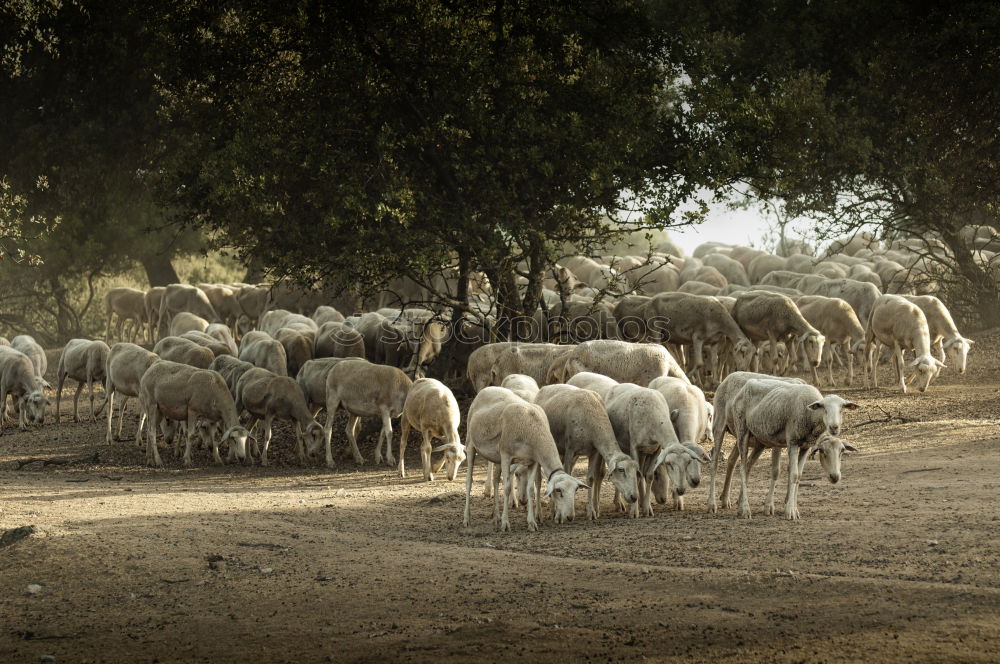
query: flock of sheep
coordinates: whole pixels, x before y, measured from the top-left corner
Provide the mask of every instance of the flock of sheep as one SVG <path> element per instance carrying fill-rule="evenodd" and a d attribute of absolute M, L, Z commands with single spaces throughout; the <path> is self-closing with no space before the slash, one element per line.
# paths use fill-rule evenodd
<path fill-rule="evenodd" d="M 828 384 L 835 385 L 834 364 L 844 365 L 850 386 L 856 365 L 876 388 L 882 348 L 889 349 L 901 392 L 906 390 L 908 368 L 922 392 L 948 365 L 963 373 L 971 341 L 962 337 L 943 302 L 908 280 L 914 256 L 903 243 L 883 251 L 872 239 L 847 238 L 821 258 L 802 253 L 779 257 L 745 247 L 707 243 L 688 257 L 667 241 L 651 261 L 629 256 L 568 258 L 549 273 L 527 342 L 490 342 L 481 323 L 497 313 L 485 278 L 470 280 L 468 311 L 459 329 L 467 353 L 466 376 L 476 394 L 468 411 L 465 443 L 458 437 L 461 412 L 454 394 L 443 382 L 422 376 L 444 344 L 451 313 L 420 307 L 427 295 L 403 281 L 390 294 L 401 306 L 345 316 L 313 294 L 264 285 L 175 284 L 145 292 L 121 287 L 106 293 L 107 336 L 130 341 L 71 340 L 63 349 L 56 374 L 55 420 L 66 377 L 78 381 L 73 403 L 74 422 L 84 382 L 88 385 L 92 420 L 106 407 L 106 442 L 121 438 L 127 401 L 137 397 L 140 405 L 136 444 L 145 446 L 147 463 L 160 467 L 159 437 L 191 466 L 193 443 L 211 449 L 215 463 L 223 463 L 220 447 L 227 448 L 228 460 L 267 463 L 275 419 L 293 422 L 297 455 L 303 465 L 322 455 L 331 468 L 334 415 L 342 408 L 349 415 L 345 435 L 355 462 L 364 463 L 356 441 L 361 417 L 382 421 L 374 462 L 394 464 L 392 419 L 402 417 L 398 471 L 405 478 L 404 453 L 411 428 L 420 433 L 422 474 L 427 481 L 443 468 L 452 480 L 466 461 L 465 525 L 470 524 L 473 468 L 478 456 L 490 462 L 485 492 L 495 496 L 494 519 L 507 531 L 511 507 L 525 504 L 529 530 L 536 530 L 544 496 L 555 523 L 573 520 L 576 490 L 588 488 L 587 518 L 599 518 L 601 483 L 610 478 L 617 507 L 635 517 L 652 515 L 653 498 L 682 510 L 685 491 L 700 484 L 702 464 L 711 462 L 709 510 L 717 510 L 715 479 L 726 432 L 736 437 L 722 492 L 726 506 L 737 461 L 740 468 L 739 516 L 750 518 L 745 477 L 765 448 L 772 451 L 771 482 L 764 509 L 771 515 L 782 449 L 789 453 L 786 518 L 799 519 L 797 486 L 806 458 L 818 457 L 831 482 L 839 481 L 841 455 L 855 449 L 840 437 L 844 412 L 858 405 L 818 390 L 824 367 Z M 0 404 L 22 427 L 43 423 L 48 405 L 45 352 L 25 335 L 0 341 Z M 577 458 L 588 458 L 587 482 L 571 475 Z M 104 385 L 105 400 L 95 405 L 94 382 Z M 116 394 L 120 399 L 117 437 L 112 430 Z M 798 367 L 813 383 L 786 376 Z M 716 390 L 711 404 L 702 389 Z"/>

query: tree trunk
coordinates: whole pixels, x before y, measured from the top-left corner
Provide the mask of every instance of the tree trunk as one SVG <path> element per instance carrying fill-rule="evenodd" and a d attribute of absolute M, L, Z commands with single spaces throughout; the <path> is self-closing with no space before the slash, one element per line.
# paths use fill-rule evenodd
<path fill-rule="evenodd" d="M 165 255 L 160 254 L 151 256 L 143 257 L 141 261 L 151 287 L 164 286 L 181 282 L 169 258 Z"/>
<path fill-rule="evenodd" d="M 986 329 L 1000 327 L 1000 291 L 991 274 L 974 260 L 971 249 L 961 238 L 958 233 L 950 231 L 942 231 L 941 238 L 950 249 L 955 258 L 956 265 L 957 287 L 951 295 L 960 302 L 947 302 L 950 309 L 956 304 L 961 304 L 963 309 L 970 310 L 978 317 L 979 328 Z"/>
<path fill-rule="evenodd" d="M 243 279 L 244 283 L 251 284 L 256 284 L 261 282 L 264 277 L 264 266 L 258 257 L 252 258 L 247 266 L 247 271 Z"/>

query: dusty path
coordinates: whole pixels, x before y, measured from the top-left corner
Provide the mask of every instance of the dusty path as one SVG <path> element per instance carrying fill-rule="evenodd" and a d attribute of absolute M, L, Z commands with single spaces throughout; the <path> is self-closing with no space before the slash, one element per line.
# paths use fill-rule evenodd
<path fill-rule="evenodd" d="M 0 530 L 33 523 L 38 533 L 0 551 L 0 661 L 126 661 L 460 661 L 479 659 L 594 661 L 955 661 L 1000 661 L 1000 388 L 994 378 L 996 354 L 984 353 L 992 365 L 943 381 L 924 396 L 843 389 L 866 408 L 851 416 L 854 424 L 885 417 L 876 407 L 921 422 L 857 425 L 845 434 L 863 450 L 845 461 L 844 480 L 834 487 L 821 478 L 816 463 L 807 464 L 800 502 L 803 520 L 795 523 L 762 515 L 766 473 L 757 469 L 750 483 L 754 520 L 738 521 L 730 509 L 711 516 L 704 512 L 707 482 L 689 494 L 687 512 L 673 513 L 658 505 L 655 518 L 633 521 L 614 514 L 606 491 L 603 518 L 526 532 L 522 512 L 513 517 L 514 533 L 496 534 L 477 485 L 473 528 L 461 527 L 461 483 L 401 480 L 389 469 L 343 463 L 340 472 L 295 467 L 286 431 L 278 440 L 280 464 L 271 468 L 212 467 L 203 455 L 194 470 L 141 468 L 141 454 L 125 442 L 107 452 L 98 423 L 48 425 L 41 430 L 0 435 Z M 42 467 L 38 461 L 16 471 L 17 462 L 33 457 L 81 460 L 97 451 L 101 460 Z M 420 466 L 412 444 L 409 468 Z"/>

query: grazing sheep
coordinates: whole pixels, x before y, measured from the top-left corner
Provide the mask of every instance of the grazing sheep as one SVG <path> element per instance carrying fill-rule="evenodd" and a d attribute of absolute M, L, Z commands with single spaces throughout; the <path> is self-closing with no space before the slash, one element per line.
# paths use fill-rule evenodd
<path fill-rule="evenodd" d="M 730 257 L 718 252 L 713 252 L 702 257 L 703 262 L 706 266 L 714 268 L 724 277 L 728 284 L 733 284 L 745 286 L 749 286 L 750 282 L 746 270 L 740 262 Z"/>
<path fill-rule="evenodd" d="M 209 325 L 209 321 L 194 314 L 187 312 L 179 312 L 172 317 L 168 332 L 169 336 L 180 336 L 185 333 L 191 331 L 196 331 L 202 333 L 206 331 Z"/>
<path fill-rule="evenodd" d="M 513 344 L 499 352 L 492 366 L 490 385 L 499 385 L 505 377 L 514 374 L 522 374 L 532 377 L 538 385 L 545 384 L 550 365 L 558 358 L 572 351 L 576 347 L 569 345 L 543 344 Z"/>
<path fill-rule="evenodd" d="M 619 445 L 639 466 L 639 500 L 630 511 L 631 517 L 652 516 L 652 494 L 650 490 L 654 472 L 661 464 L 665 465 L 671 482 L 678 494 L 683 494 L 686 488 L 687 463 L 696 457 L 695 453 L 679 443 L 671 421 L 672 416 L 670 408 L 662 394 L 655 390 L 630 383 L 622 383 L 611 388 L 604 397 L 605 406 Z"/>
<path fill-rule="evenodd" d="M 311 317 L 316 324 L 321 327 L 327 322 L 343 323 L 346 319 L 338 310 L 333 307 L 325 305 L 320 305 L 315 310 Z"/>
<path fill-rule="evenodd" d="M 117 316 L 115 328 L 115 339 L 123 339 L 127 336 L 129 341 L 134 341 L 136 337 L 144 328 L 146 320 L 145 292 L 137 289 L 123 287 L 109 290 L 104 297 L 106 316 L 106 326 L 105 341 L 110 341 L 113 316 Z"/>
<path fill-rule="evenodd" d="M 160 286 L 151 288 L 144 294 L 144 306 L 148 332 L 147 337 L 147 342 L 151 344 L 155 342 L 159 336 L 159 330 L 158 325 L 163 296 L 166 289 L 165 287 Z"/>
<path fill-rule="evenodd" d="M 203 332 L 193 331 L 189 331 L 178 336 L 193 342 L 211 351 L 214 357 L 218 357 L 224 355 L 233 355 L 230 346 L 216 338 Z"/>
<path fill-rule="evenodd" d="M 194 286 L 182 284 L 169 284 L 165 289 L 162 296 L 157 325 L 157 329 L 160 335 L 165 332 L 169 322 L 173 320 L 175 315 L 182 312 L 187 312 L 204 319 L 209 323 L 217 323 L 222 322 L 204 292 Z"/>
<path fill-rule="evenodd" d="M 401 436 L 399 446 L 399 474 L 405 479 L 405 452 L 411 427 L 422 435 L 421 458 L 423 473 L 425 481 L 433 481 L 433 474 L 447 464 L 449 480 L 455 480 L 459 468 L 466 455 L 458 431 L 460 420 L 460 411 L 457 401 L 449 388 L 439 381 L 428 378 L 420 378 L 413 382 L 404 401 Z M 432 468 L 431 453 L 440 451 L 445 453 L 440 462 Z M 444 444 L 432 448 L 432 438 L 444 439 Z"/>
<path fill-rule="evenodd" d="M 858 319 L 866 329 L 875 303 L 882 294 L 874 284 L 845 278 L 828 280 L 812 289 L 811 294 L 840 298 L 848 302 L 854 309 Z"/>
<path fill-rule="evenodd" d="M 902 296 L 919 307 L 924 313 L 927 321 L 931 345 L 936 349 L 939 360 L 943 361 L 947 358 L 949 363 L 957 369 L 959 374 L 964 374 L 966 370 L 967 356 L 973 341 L 965 338 L 960 334 L 949 311 L 942 301 L 933 295 L 908 296 Z"/>
<path fill-rule="evenodd" d="M 917 388 L 923 393 L 945 365 L 930 353 L 930 336 L 927 318 L 919 306 L 899 295 L 883 295 L 876 302 L 872 310 L 867 332 L 867 370 L 871 375 L 874 387 L 878 389 L 878 370 L 877 361 L 882 345 L 891 346 L 901 393 L 906 393 L 903 352 L 913 350 L 916 358 L 908 365 L 915 368 L 913 378 L 922 377 Z"/>
<path fill-rule="evenodd" d="M 211 324 L 206 328 L 205 333 L 220 342 L 226 345 L 229 355 L 238 356 L 239 351 L 231 332 L 229 328 L 222 324 Z"/>
<path fill-rule="evenodd" d="M 317 332 L 315 345 L 314 356 L 318 358 L 330 357 L 335 358 L 356 357 L 365 358 L 365 349 L 364 338 L 357 330 L 343 322 L 328 321 L 322 324 Z"/>
<path fill-rule="evenodd" d="M 571 358 L 567 361 L 566 378 L 580 372 L 585 371 L 603 374 L 612 378 L 619 382 L 629 382 L 644 386 L 658 376 L 669 375 L 674 376 L 690 382 L 683 370 L 670 353 L 660 345 L 650 344 L 639 344 L 616 340 L 595 340 L 582 343 L 571 350 Z"/>
<path fill-rule="evenodd" d="M 665 293 L 652 298 L 644 310 L 647 328 L 663 342 L 691 345 L 693 362 L 692 372 L 701 383 L 710 372 L 705 371 L 703 356 L 703 344 L 713 344 L 725 342 L 727 349 L 731 349 L 735 355 L 737 370 L 745 370 L 752 362 L 755 350 L 754 345 L 726 309 L 723 304 L 713 297 L 676 293 Z"/>
<path fill-rule="evenodd" d="M 183 462 L 186 467 L 192 465 L 191 454 L 191 443 L 197 429 L 196 425 L 199 417 L 208 423 L 220 423 L 223 430 L 220 440 L 212 440 L 213 456 L 216 463 L 223 463 L 218 451 L 219 444 L 229 441 L 229 458 L 246 459 L 246 440 L 249 434 L 239 422 L 238 412 L 234 400 L 221 376 L 216 372 L 192 367 L 181 363 L 160 360 L 153 363 L 141 377 L 139 394 L 140 402 L 148 420 L 147 464 L 163 467 L 156 443 L 156 437 L 160 419 L 165 418 L 187 422 L 187 438 Z"/>
<path fill-rule="evenodd" d="M 303 364 L 313 358 L 313 338 L 294 329 L 285 327 L 278 330 L 274 335 L 276 340 L 283 346 L 286 355 L 287 371 L 286 376 L 296 376 L 299 370 Z"/>
<path fill-rule="evenodd" d="M 697 487 L 700 483 L 700 464 L 709 461 L 709 457 L 699 444 L 707 439 L 712 423 L 712 406 L 707 402 L 701 389 L 672 377 L 661 377 L 651 381 L 649 388 L 657 391 L 664 396 L 671 411 L 672 423 L 679 443 L 695 454 L 687 463 L 685 475 L 686 483 L 692 487 Z M 683 510 L 684 505 L 683 494 L 672 487 L 674 509 Z M 657 471 L 657 478 L 670 479 L 662 466 Z"/>
<path fill-rule="evenodd" d="M 579 487 L 590 488 L 564 470 L 557 447 L 548 426 L 547 416 L 542 408 L 524 400 L 511 391 L 500 387 L 486 387 L 477 395 L 469 409 L 466 443 L 467 463 L 465 507 L 463 523 L 468 528 L 471 524 L 471 494 L 475 461 L 478 453 L 500 467 L 500 475 L 505 487 L 503 509 L 499 510 L 500 489 L 495 486 L 494 521 L 499 516 L 500 531 L 510 531 L 509 511 L 514 495 L 513 488 L 512 463 L 525 467 L 528 487 L 536 486 L 535 479 L 540 470 L 547 478 L 546 496 L 552 496 L 555 523 L 573 520 L 575 493 Z M 529 490 L 527 504 L 527 523 L 529 531 L 536 531 L 535 510 L 536 492 Z"/>
<path fill-rule="evenodd" d="M 236 298 L 251 329 L 258 325 L 260 318 L 267 310 L 270 303 L 270 291 L 269 287 L 242 285 L 236 293 Z"/>
<path fill-rule="evenodd" d="M 681 293 L 705 296 L 713 296 L 717 295 L 721 292 L 722 288 L 711 284 L 695 280 L 688 280 L 676 290 Z"/>
<path fill-rule="evenodd" d="M 798 299 L 797 304 L 804 318 L 825 336 L 827 344 L 825 352 L 825 360 L 828 366 L 828 374 L 830 385 L 834 385 L 833 372 L 833 350 L 839 345 L 845 353 L 848 370 L 848 385 L 852 385 L 854 376 L 854 361 L 853 346 L 865 338 L 864 329 L 852 306 L 843 299 L 820 296 L 804 296 Z"/>
<path fill-rule="evenodd" d="M 320 450 L 323 440 L 323 428 L 314 418 L 308 408 L 302 391 L 294 379 L 278 375 L 261 368 L 254 368 L 246 371 L 237 381 L 235 401 L 237 412 L 248 412 L 255 423 L 263 420 L 264 438 L 260 458 L 262 467 L 268 465 L 267 455 L 272 435 L 272 427 L 275 418 L 291 420 L 295 423 L 298 459 L 304 465 L 306 461 L 306 449 L 311 456 Z"/>
<path fill-rule="evenodd" d="M 750 281 L 754 284 L 760 284 L 766 275 L 772 272 L 780 270 L 785 270 L 787 266 L 787 259 L 769 254 L 759 254 L 752 259 L 747 266 L 747 270 Z M 733 256 L 734 259 L 740 260 L 737 256 Z"/>
<path fill-rule="evenodd" d="M 327 399 L 326 386 L 327 376 L 331 368 L 342 361 L 365 358 L 319 358 L 307 361 L 300 369 L 296 377 L 297 382 L 304 395 L 307 405 L 315 418 L 321 410 L 326 408 Z"/>
<path fill-rule="evenodd" d="M 260 322 L 260 331 L 275 336 L 278 331 L 283 328 L 295 328 L 300 327 L 306 330 L 310 330 L 315 334 L 319 327 L 311 318 L 282 309 L 277 309 L 268 312 L 261 317 Z"/>
<path fill-rule="evenodd" d="M 798 382 L 739 371 L 727 378 L 716 393 L 715 404 L 713 463 L 713 475 L 710 487 L 709 510 L 715 512 L 714 473 L 721 450 L 722 441 L 727 430 L 734 434 L 741 463 L 741 486 L 739 517 L 751 518 L 746 489 L 747 455 L 751 440 L 755 446 L 772 447 L 787 447 L 789 455 L 789 494 L 786 500 L 786 516 L 790 519 L 798 519 L 796 492 L 800 466 L 798 459 L 800 447 L 808 447 L 816 442 L 824 431 L 836 436 L 842 427 L 843 410 L 856 410 L 859 406 L 836 395 L 822 395 L 815 387 Z M 730 465 L 735 464 L 735 458 L 730 458 Z"/>
<path fill-rule="evenodd" d="M 255 368 L 253 364 L 248 362 L 243 361 L 231 355 L 219 355 L 213 361 L 209 368 L 219 373 L 225 381 L 230 392 L 235 400 L 236 392 L 236 387 L 241 376 L 251 369 Z"/>
<path fill-rule="evenodd" d="M 510 390 L 527 401 L 533 402 L 539 391 L 539 386 L 536 380 L 530 376 L 522 374 L 510 374 L 501 381 L 500 386 Z"/>
<path fill-rule="evenodd" d="M 158 341 L 153 350 L 161 359 L 186 364 L 201 369 L 208 369 L 215 357 L 211 350 L 189 339 L 173 336 L 167 336 Z"/>
<path fill-rule="evenodd" d="M 68 342 L 61 353 L 57 368 L 57 379 L 55 417 L 56 423 L 60 423 L 60 409 L 61 395 L 64 382 L 67 377 L 74 379 L 78 384 L 73 400 L 73 421 L 78 423 L 78 401 L 84 382 L 88 384 L 91 415 L 91 420 L 95 421 L 93 382 L 97 381 L 102 384 L 106 379 L 106 367 L 111 348 L 102 341 L 92 341 L 84 339 L 73 339 Z"/>
<path fill-rule="evenodd" d="M 13 347 L 0 346 L 0 431 L 2 431 L 6 418 L 8 394 L 17 409 L 19 429 L 25 431 L 28 424 L 44 424 L 45 410 L 50 402 L 44 391 L 45 386 L 37 376 L 35 367 L 29 357 Z"/>
<path fill-rule="evenodd" d="M 199 288 L 204 292 L 209 302 L 221 321 L 219 324 L 235 333 L 239 319 L 245 314 L 237 295 L 239 289 L 227 286 L 215 284 L 198 284 Z"/>
<path fill-rule="evenodd" d="M 44 376 L 47 371 L 47 357 L 45 351 L 35 340 L 31 335 L 17 335 L 11 341 L 11 348 L 19 351 L 28 357 L 34 368 L 36 377 L 46 389 L 51 389 L 51 385 L 45 380 Z"/>
<path fill-rule="evenodd" d="M 413 382 L 399 368 L 371 363 L 361 359 L 339 362 L 331 368 L 327 376 L 327 418 L 324 430 L 326 450 L 326 465 L 333 468 L 331 445 L 333 421 L 338 408 L 343 406 L 349 416 L 346 431 L 356 463 L 362 464 L 364 460 L 357 446 L 356 433 L 361 417 L 381 417 L 382 425 L 375 452 L 375 463 L 380 464 L 382 460 L 382 443 L 385 442 L 387 462 L 391 465 L 395 465 L 391 444 L 392 440 L 392 418 L 399 417 L 402 412 L 407 394 Z"/>
<path fill-rule="evenodd" d="M 397 367 L 402 363 L 402 348 L 405 342 L 403 333 L 384 316 L 375 312 L 369 312 L 356 316 L 352 316 L 346 322 L 362 335 L 366 359 L 374 363 Z"/>
<path fill-rule="evenodd" d="M 652 298 L 644 295 L 628 295 L 621 298 L 615 306 L 612 313 L 614 317 L 620 339 L 632 342 L 641 342 L 647 340 L 648 330 L 645 317 L 645 306 Z"/>
<path fill-rule="evenodd" d="M 588 458 L 587 483 L 591 486 L 587 508 L 588 520 L 598 519 L 600 512 L 600 492 L 607 463 L 607 473 L 618 494 L 629 506 L 638 500 L 637 476 L 639 471 L 638 463 L 620 449 L 601 396 L 595 392 L 566 385 L 550 385 L 539 391 L 534 402 L 545 410 L 550 430 L 563 460 L 563 468 L 567 473 L 571 473 L 577 457 L 584 456 Z"/>
<path fill-rule="evenodd" d="M 154 353 L 132 343 L 121 342 L 115 344 L 110 348 L 105 371 L 105 395 L 108 410 L 106 434 L 106 443 L 112 445 L 112 424 L 115 393 L 120 394 L 123 398 L 119 414 L 119 425 L 116 439 L 120 439 L 123 427 L 125 408 L 130 397 L 138 397 L 140 393 L 140 381 L 145 372 L 159 357 Z M 141 445 L 142 426 L 146 418 L 145 410 L 142 410 L 136 434 L 136 446 Z"/>
<path fill-rule="evenodd" d="M 814 384 L 819 384 L 817 368 L 821 360 L 825 339 L 821 333 L 808 323 L 791 299 L 783 294 L 755 291 L 748 291 L 737 296 L 737 301 L 733 311 L 733 317 L 741 328 L 752 341 L 759 343 L 766 340 L 770 342 L 770 354 L 772 366 L 777 366 L 776 342 L 783 340 L 790 349 L 796 344 L 801 345 L 812 371 Z"/>
<path fill-rule="evenodd" d="M 287 375 L 287 360 L 284 348 L 280 342 L 272 338 L 264 332 L 255 331 L 246 334 L 241 341 L 239 359 L 249 362 L 260 368 L 264 368 L 278 375 Z"/>
<path fill-rule="evenodd" d="M 582 389 L 593 391 L 600 395 L 603 399 L 610 390 L 619 382 L 602 374 L 590 372 L 580 372 L 571 377 L 566 384 Z"/>
<path fill-rule="evenodd" d="M 486 387 L 491 385 L 493 366 L 498 356 L 505 350 L 518 342 L 499 342 L 486 344 L 474 350 L 469 356 L 466 367 L 467 377 L 475 392 L 479 392 Z"/>

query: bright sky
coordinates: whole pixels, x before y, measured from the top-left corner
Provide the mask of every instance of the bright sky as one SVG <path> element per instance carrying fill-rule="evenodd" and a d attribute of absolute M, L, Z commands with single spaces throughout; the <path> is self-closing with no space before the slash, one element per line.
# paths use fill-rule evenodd
<path fill-rule="evenodd" d="M 712 241 L 761 247 L 763 237 L 768 231 L 768 220 L 759 209 L 728 209 L 724 203 L 710 205 L 710 210 L 704 222 L 696 226 L 669 230 L 670 237 L 689 255 L 702 243 Z M 794 237 L 796 224 L 793 223 L 790 235 Z"/>

